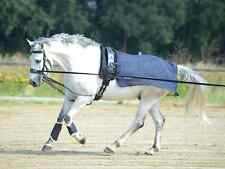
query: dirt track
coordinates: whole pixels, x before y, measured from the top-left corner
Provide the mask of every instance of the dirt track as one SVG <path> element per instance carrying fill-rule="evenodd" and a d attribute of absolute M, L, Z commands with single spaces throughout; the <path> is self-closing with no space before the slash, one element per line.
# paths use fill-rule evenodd
<path fill-rule="evenodd" d="M 115 155 L 107 156 L 102 152 L 104 146 L 110 143 L 120 134 L 124 131 L 133 118 L 136 105 L 111 105 L 101 104 L 91 106 L 82 111 L 76 119 L 78 125 L 87 138 L 87 144 L 84 146 L 79 145 L 76 141 L 69 137 L 65 127 L 53 152 L 46 154 L 40 152 L 41 146 L 47 139 L 52 126 L 56 118 L 56 113 L 60 108 L 59 104 L 48 105 L 46 104 L 18 104 L 12 107 L 12 104 L 0 105 L 0 169 L 40 169 L 44 168 L 49 169 L 65 169 L 69 168 L 78 169 L 125 168 L 155 169 L 159 168 L 172 169 L 186 169 L 190 168 L 195 169 L 219 169 L 225 168 L 225 109 L 219 108 L 207 108 L 207 114 L 211 119 L 213 126 L 204 128 L 200 123 L 198 117 L 189 113 L 184 119 L 184 111 L 182 107 L 161 106 L 166 118 L 166 124 L 162 134 L 162 150 L 154 156 L 148 156 L 141 154 L 145 149 L 149 147 L 153 139 L 153 127 L 151 119 L 147 117 L 145 126 L 127 142 L 124 146 L 119 149 Z"/>

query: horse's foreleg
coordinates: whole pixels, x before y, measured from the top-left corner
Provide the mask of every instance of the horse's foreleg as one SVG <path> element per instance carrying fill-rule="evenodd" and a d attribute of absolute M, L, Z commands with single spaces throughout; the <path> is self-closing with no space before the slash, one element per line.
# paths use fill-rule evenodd
<path fill-rule="evenodd" d="M 47 152 L 52 150 L 53 145 L 58 139 L 58 137 L 61 131 L 62 127 L 62 123 L 56 122 L 51 132 L 50 136 L 48 140 L 43 146 L 41 150 L 44 152 Z"/>
<path fill-rule="evenodd" d="M 71 115 L 66 115 L 65 118 L 65 122 L 67 126 L 67 129 L 70 135 L 71 136 L 75 138 L 80 144 L 84 144 L 86 143 L 86 139 L 79 131 L 77 127 L 72 119 L 73 114 L 69 114 Z"/>
<path fill-rule="evenodd" d="M 85 144 L 86 140 L 84 136 L 80 133 L 78 128 L 76 126 L 73 120 L 73 116 L 78 113 L 80 109 L 90 103 L 90 102 L 92 98 L 88 97 L 85 97 L 81 96 L 77 98 L 73 104 L 70 109 L 64 116 L 64 120 L 67 126 L 68 131 L 70 135 L 76 139 L 80 144 Z"/>
<path fill-rule="evenodd" d="M 57 141 L 62 128 L 63 122 L 64 120 L 65 122 L 70 135 L 72 136 L 82 144 L 84 144 L 86 140 L 84 136 L 80 134 L 78 129 L 74 122 L 73 123 L 72 117 L 74 114 L 78 112 L 78 110 L 90 102 L 91 99 L 86 97 L 79 97 L 74 101 L 76 102 L 65 101 L 62 109 L 60 112 L 56 122 L 52 130 L 49 138 L 42 148 L 42 151 L 46 152 L 51 150 L 53 146 L 53 144 Z"/>
<path fill-rule="evenodd" d="M 161 131 L 163 127 L 165 122 L 165 118 L 164 117 L 160 111 L 160 106 L 158 102 L 157 104 L 156 104 L 151 108 L 149 112 L 152 117 L 152 118 L 154 122 L 155 127 L 155 131 L 154 142 L 152 146 L 149 150 L 145 152 L 145 154 L 152 155 L 156 152 L 158 152 L 160 149 L 161 133 Z"/>
<path fill-rule="evenodd" d="M 65 112 L 70 108 L 71 104 L 66 102 L 64 102 L 64 104 L 57 118 L 57 122 L 55 123 L 48 140 L 44 145 L 42 148 L 42 151 L 46 152 L 51 150 L 53 146 L 53 144 L 57 141 L 62 128 L 64 116 Z"/>

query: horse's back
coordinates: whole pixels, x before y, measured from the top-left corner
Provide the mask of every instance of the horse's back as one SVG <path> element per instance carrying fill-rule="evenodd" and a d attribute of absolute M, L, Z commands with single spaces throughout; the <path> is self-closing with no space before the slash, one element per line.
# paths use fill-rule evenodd
<path fill-rule="evenodd" d="M 147 54 L 145 55 L 133 55 L 121 52 L 117 52 L 117 77 L 118 85 L 122 87 L 134 86 L 147 85 L 153 86 L 161 88 L 166 89 L 172 92 L 176 92 L 177 86 L 177 84 L 164 81 L 157 80 L 153 80 L 150 78 L 160 79 L 177 80 L 177 65 L 173 63 L 171 63 L 167 61 L 155 56 Z M 132 77 L 136 77 L 136 78 L 132 78 Z"/>

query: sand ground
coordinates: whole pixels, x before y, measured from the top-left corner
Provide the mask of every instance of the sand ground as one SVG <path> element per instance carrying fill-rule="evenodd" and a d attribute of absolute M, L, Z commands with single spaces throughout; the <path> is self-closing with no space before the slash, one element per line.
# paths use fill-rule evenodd
<path fill-rule="evenodd" d="M 81 131 L 87 136 L 87 144 L 83 146 L 78 144 L 74 139 L 70 137 L 65 127 L 64 127 L 59 139 L 51 153 L 42 153 L 40 149 L 42 145 L 47 139 L 55 121 L 61 104 L 35 104 L 24 103 L 20 104 L 1 104 L 0 109 L 0 169 L 40 169 L 44 168 L 49 169 L 99 169 L 103 168 L 146 169 L 207 169 L 225 169 L 225 108 L 207 107 L 206 113 L 210 118 L 212 122 L 211 126 L 204 125 L 195 114 L 185 114 L 183 107 L 168 105 L 162 105 L 162 111 L 166 118 L 166 122 L 165 127 L 162 133 L 162 147 L 161 151 L 153 156 L 147 156 L 143 154 L 144 150 L 150 147 L 153 140 L 154 133 L 152 120 L 149 115 L 146 121 L 145 126 L 128 140 L 124 146 L 117 150 L 116 154 L 112 155 L 107 155 L 103 153 L 104 147 L 109 144 L 123 132 L 132 120 L 137 106 L 134 104 L 125 104 L 121 105 L 113 104 L 95 104 L 84 109 L 79 115 L 74 118 Z"/>

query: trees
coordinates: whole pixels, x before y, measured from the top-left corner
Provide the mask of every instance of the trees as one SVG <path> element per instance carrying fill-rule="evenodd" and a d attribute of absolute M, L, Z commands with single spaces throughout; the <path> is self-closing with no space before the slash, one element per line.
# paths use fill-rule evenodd
<path fill-rule="evenodd" d="M 25 50 L 25 39 L 28 38 L 34 39 L 40 36 L 48 36 L 51 34 L 59 32 L 66 32 L 71 33 L 78 32 L 82 33 L 86 32 L 86 28 L 88 27 L 88 21 L 86 12 L 82 8 L 77 2 L 76 0 L 66 0 L 62 1 L 58 0 L 29 0 L 25 1 L 23 0 L 11 1 L 5 0 L 1 0 L 0 3 L 0 38 L 0 44 L 2 51 L 8 52 L 23 51 Z"/>
<path fill-rule="evenodd" d="M 118 44 L 120 43 L 118 42 L 117 46 L 121 48 L 123 49 L 121 50 L 127 51 L 128 43 L 128 39 L 135 38 L 139 37 L 141 33 L 142 33 L 144 28 L 142 22 L 143 11 L 144 13 L 145 11 L 141 8 L 144 6 L 139 5 L 139 1 L 131 2 L 130 2 L 126 0 L 121 1 L 119 0 L 111 0 L 107 1 L 103 1 L 102 7 L 102 14 L 100 20 L 101 23 L 103 28 L 110 34 L 108 35 L 112 35 L 112 34 L 120 40 L 121 40 L 122 44 Z M 110 38 L 114 38 L 111 36 L 107 37 Z"/>
<path fill-rule="evenodd" d="M 172 0 L 168 1 L 162 0 L 67 0 L 16 0 L 18 1 L 0 0 L 0 47 L 1 51 L 11 52 L 20 51 L 25 51 L 25 38 L 33 39 L 40 36 L 49 36 L 53 34 L 62 32 L 73 33 L 82 33 L 106 45 L 129 52 L 136 53 L 139 51 L 153 53 L 168 56 L 176 51 L 177 46 L 186 48 L 191 55 L 198 59 L 203 59 L 209 55 L 222 55 L 225 51 L 225 42 L 224 38 L 225 34 L 225 0 L 219 0 L 215 1 L 209 0 Z"/>
<path fill-rule="evenodd" d="M 51 6 L 50 11 L 50 15 L 54 20 L 54 22 L 51 28 L 51 32 L 54 33 L 58 33 L 62 32 L 73 33 L 77 32 L 82 33 L 86 33 L 89 26 L 88 15 L 87 11 L 85 11 L 82 5 L 75 0 L 53 0 Z"/>
<path fill-rule="evenodd" d="M 41 35 L 44 30 L 44 27 L 48 25 L 50 23 L 49 21 L 49 17 L 35 4 L 35 0 L 31 0 L 27 1 L 20 0 L 14 1 L 2 0 L 0 3 L 0 12 L 1 10 L 0 19 L 0 33 L 1 41 L 0 39 L 1 49 L 3 50 L 12 52 L 25 49 L 24 48 L 24 41 L 25 37 L 28 37 Z"/>
<path fill-rule="evenodd" d="M 225 19 L 224 21 L 225 13 L 225 1 L 221 0 L 214 1 L 208 0 L 196 0 L 192 1 L 186 1 L 186 20 L 182 30 L 180 30 L 179 38 L 184 45 L 188 48 L 192 55 L 197 57 L 199 56 L 203 57 L 210 53 L 209 48 L 218 48 L 214 45 L 219 45 L 215 43 L 217 40 L 221 41 L 221 37 L 223 36 L 224 38 Z M 223 42 L 218 42 L 221 43 Z"/>
<path fill-rule="evenodd" d="M 150 51 L 155 51 L 159 52 L 166 46 L 172 43 L 174 36 L 174 30 L 178 29 L 180 25 L 182 25 L 184 21 L 184 2 L 179 0 L 163 1 L 165 0 L 144 0 L 140 1 L 134 0 L 133 1 L 127 0 L 109 0 L 105 1 L 102 1 L 102 9 L 101 14 L 99 21 L 101 23 L 101 27 L 104 31 L 102 32 L 109 36 L 103 36 L 118 42 L 114 44 L 117 48 L 121 48 L 125 51 L 135 51 L 139 50 Z"/>

